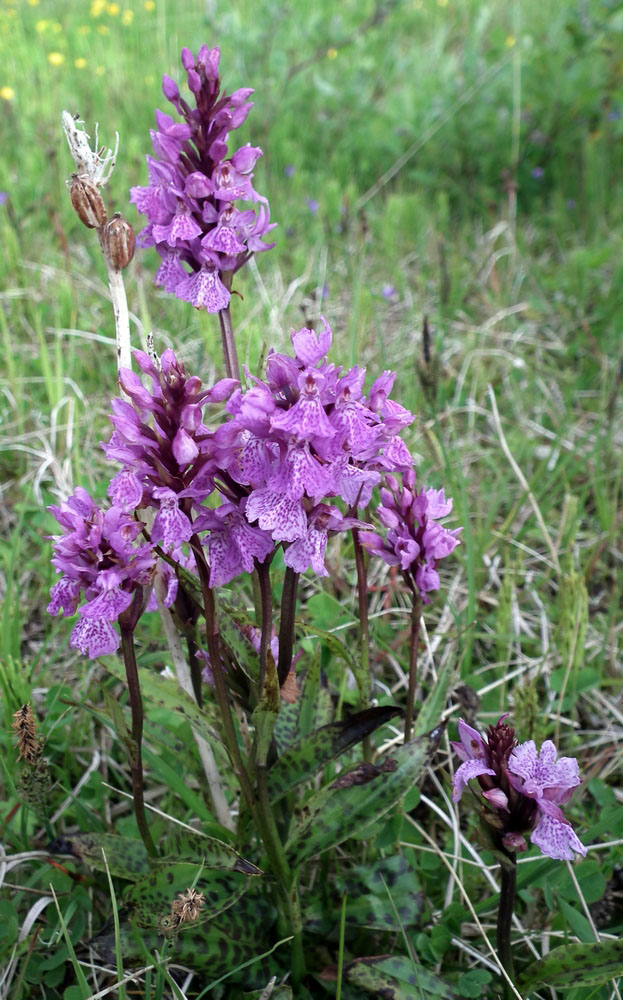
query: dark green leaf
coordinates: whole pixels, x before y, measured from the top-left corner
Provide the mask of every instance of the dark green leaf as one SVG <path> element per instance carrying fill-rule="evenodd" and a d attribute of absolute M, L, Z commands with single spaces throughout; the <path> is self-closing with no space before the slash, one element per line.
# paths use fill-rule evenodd
<path fill-rule="evenodd" d="M 249 876 L 236 871 L 208 870 L 193 862 L 178 862 L 171 864 L 161 863 L 150 874 L 126 889 L 122 898 L 123 906 L 131 911 L 132 919 L 141 927 L 158 928 L 161 921 L 167 918 L 177 895 L 192 887 L 204 894 L 204 902 L 199 915 L 193 926 L 212 918 L 227 909 L 242 896 L 249 886 Z"/>
<path fill-rule="evenodd" d="M 140 674 L 140 685 L 143 699 L 175 713 L 187 721 L 195 731 L 211 742 L 221 742 L 220 738 L 207 716 L 197 705 L 182 689 L 176 680 L 161 675 L 154 672 L 142 670 Z M 125 670 L 122 662 L 114 657 L 108 656 L 101 659 L 106 669 L 114 676 L 121 680 L 126 681 Z"/>
<path fill-rule="evenodd" d="M 541 982 L 549 987 L 562 988 L 578 986 L 594 986 L 604 983 L 613 978 L 623 975 L 623 940 L 613 940 L 584 944 L 571 944 L 557 947 L 546 956 L 528 967 L 519 978 L 518 984 L 521 989 L 531 987 Z"/>
<path fill-rule="evenodd" d="M 355 834 L 359 834 L 391 808 L 420 779 L 438 744 L 440 732 L 436 730 L 427 736 L 420 737 L 396 748 L 378 765 L 360 765 L 342 774 L 330 785 L 322 789 L 305 804 L 309 814 L 293 833 L 285 847 L 292 865 L 296 866 L 312 856 L 337 845 Z"/>
<path fill-rule="evenodd" d="M 422 1000 L 429 997 L 439 998 L 439 1000 L 452 1000 L 457 996 L 444 981 L 420 965 L 402 956 L 357 959 L 345 966 L 345 975 L 347 980 L 377 997 L 382 997 L 386 1000 Z"/>
<path fill-rule="evenodd" d="M 311 777 L 330 761 L 361 741 L 398 713 L 399 709 L 392 707 L 366 709 L 344 721 L 331 723 L 296 741 L 278 760 L 269 771 L 269 790 L 271 801 L 275 801 L 292 788 Z"/>
<path fill-rule="evenodd" d="M 107 862 L 111 875 L 134 881 L 149 873 L 150 866 L 147 852 L 143 843 L 139 840 L 107 833 L 84 833 L 52 841 L 48 848 L 51 853 L 71 854 L 85 862 L 97 871 L 106 872 L 102 849 L 105 853 Z"/>
<path fill-rule="evenodd" d="M 190 861 L 207 869 L 214 870 L 226 870 L 233 871 L 248 875 L 261 875 L 262 871 L 252 863 L 245 860 L 229 845 L 217 839 L 199 834 L 194 834 L 181 828 L 176 828 L 167 835 L 162 846 L 162 862 L 170 864 L 179 861 Z"/>

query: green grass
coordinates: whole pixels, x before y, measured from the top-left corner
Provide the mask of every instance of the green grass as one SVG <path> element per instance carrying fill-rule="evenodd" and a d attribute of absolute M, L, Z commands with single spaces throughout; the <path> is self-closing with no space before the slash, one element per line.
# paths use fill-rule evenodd
<path fill-rule="evenodd" d="M 285 346 L 288 330 L 326 315 L 334 331 L 334 355 L 344 364 L 397 370 L 395 397 L 419 414 L 410 439 L 421 479 L 454 497 L 454 524 L 464 526 L 463 543 L 444 569 L 442 591 L 424 614 L 433 657 L 421 656 L 423 694 L 448 662 L 458 667 L 452 719 L 470 710 L 460 683 L 480 694 L 479 720 L 492 722 L 508 707 L 538 741 L 556 733 L 564 750 L 578 754 L 586 781 L 569 811 L 584 840 L 619 843 L 591 854 L 575 869 L 584 897 L 595 907 L 621 861 L 622 498 L 621 445 L 623 238 L 623 6 L 618 2 L 431 0 L 386 3 L 167 2 L 94 6 L 82 1 L 0 2 L 0 189 L 9 196 L 0 207 L 0 328 L 5 360 L 0 376 L 1 570 L 2 837 L 8 854 L 45 848 L 41 817 L 18 804 L 15 755 L 9 730 L 11 714 L 31 690 L 55 782 L 48 819 L 76 786 L 98 747 L 101 763 L 53 824 L 56 837 L 75 829 L 135 834 L 124 755 L 105 710 L 104 686 L 125 706 L 124 688 L 67 647 L 68 623 L 46 616 L 52 519 L 43 509 L 80 483 L 102 501 L 110 472 L 98 443 L 108 435 L 108 401 L 115 392 L 114 329 L 98 241 L 74 216 L 64 182 L 73 168 L 60 128 L 61 109 L 77 112 L 108 146 L 120 135 L 119 160 L 107 192 L 109 205 L 141 228 L 127 191 L 146 182 L 145 159 L 163 71 L 177 78 L 181 45 L 219 44 L 225 86 L 254 86 L 256 104 L 239 137 L 263 148 L 255 184 L 270 200 L 277 246 L 239 276 L 233 314 L 242 359 L 253 369 L 266 346 Z M 71 986 L 74 951 L 85 960 L 84 943 L 112 913 L 107 884 L 71 859 L 60 872 L 35 856 L 11 870 L 0 887 L 8 931 L 0 936 L 0 966 L 16 957 L 5 1000 L 41 995 L 54 1000 Z M 426 913 L 420 925 L 374 939 L 379 952 L 416 953 L 427 969 L 449 974 L 466 995 L 496 996 L 496 981 L 479 980 L 489 954 L 442 859 L 406 817 L 384 820 L 369 848 L 371 862 L 401 841 Z M 136 347 L 152 329 L 159 349 L 170 344 L 207 382 L 221 372 L 217 321 L 152 287 L 156 255 L 139 251 L 125 278 Z M 200 770 L 188 732 L 161 713 L 148 721 L 147 757 L 155 807 L 187 823 L 203 808 Z M 522 865 L 520 917 L 532 940 L 549 933 L 552 946 L 588 933 L 584 911 L 565 869 L 541 862 Z M 379 567 L 371 580 L 372 661 L 380 704 L 404 697 L 406 608 Z M 335 581 L 308 580 L 309 623 L 356 643 L 351 551 L 344 544 L 334 556 Z M 451 864 L 489 927 L 496 896 L 470 852 L 470 825 L 457 831 L 422 805 L 415 820 L 445 854 L 462 856 Z M 322 965 L 344 964 L 343 1000 L 367 996 L 347 979 L 348 962 L 364 953 L 361 934 L 348 923 L 340 935 L 339 897 L 324 918 Z M 52 875 L 60 916 L 49 906 L 23 942 L 16 937 L 34 901 L 48 892 Z M 145 669 L 165 665 L 157 629 L 146 629 Z M 322 665 L 348 708 L 356 699 L 324 649 Z M 623 912 L 616 897 L 599 933 L 621 934 Z M 569 1000 L 612 996 L 609 986 L 566 991 Z M 312 879 L 308 907 L 327 906 L 317 879 Z M 448 819 L 453 815 L 438 789 L 424 791 Z M 315 981 L 313 996 L 335 995 L 335 980 Z M 421 353 L 425 317 L 431 330 L 431 359 Z M 93 993 L 112 981 L 85 969 Z M 188 781 L 175 788 L 176 767 L 183 759 Z M 518 933 L 517 953 L 527 962 L 530 945 Z M 439 759 L 442 784 L 450 763 L 446 746 Z M 208 972 L 192 989 L 222 979 Z M 285 932 L 255 952 L 261 957 Z"/>

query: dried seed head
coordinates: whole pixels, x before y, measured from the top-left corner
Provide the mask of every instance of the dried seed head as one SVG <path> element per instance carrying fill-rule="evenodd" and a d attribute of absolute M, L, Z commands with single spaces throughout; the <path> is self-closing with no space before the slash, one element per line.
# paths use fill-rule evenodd
<path fill-rule="evenodd" d="M 34 766 L 40 760 L 42 748 L 41 741 L 36 737 L 35 718 L 31 707 L 28 702 L 20 708 L 13 716 L 13 729 L 17 736 L 17 746 L 19 758 Z"/>
<path fill-rule="evenodd" d="M 131 225 L 119 213 L 115 213 L 108 221 L 104 227 L 102 234 L 102 247 L 109 262 L 115 270 L 121 270 L 127 266 L 133 258 L 135 249 L 135 234 Z"/>
<path fill-rule="evenodd" d="M 100 229 L 106 222 L 106 210 L 103 199 L 96 186 L 89 180 L 81 177 L 74 173 L 69 187 L 70 198 L 75 211 L 80 219 L 86 227 Z"/>
<path fill-rule="evenodd" d="M 178 894 L 171 907 L 171 915 L 178 918 L 179 923 L 196 921 L 204 904 L 205 898 L 203 893 L 198 892 L 194 889 L 189 888 L 182 893 Z"/>

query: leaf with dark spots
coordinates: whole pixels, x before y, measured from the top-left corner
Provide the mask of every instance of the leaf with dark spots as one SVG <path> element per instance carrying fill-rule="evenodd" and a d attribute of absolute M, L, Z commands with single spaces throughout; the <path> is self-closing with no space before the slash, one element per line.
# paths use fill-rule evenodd
<path fill-rule="evenodd" d="M 391 769 L 382 781 L 372 781 L 365 785 L 352 784 L 348 787 L 325 787 L 310 798 L 306 805 L 308 816 L 292 833 L 286 845 L 286 851 L 291 865 L 296 866 L 311 857 L 337 845 L 355 834 L 360 834 L 389 810 L 421 779 L 438 745 L 437 741 L 426 737 L 420 737 L 394 749 L 389 757 L 380 764 L 386 766 L 388 760 L 392 760 Z"/>
<path fill-rule="evenodd" d="M 141 694 L 146 701 L 173 712 L 189 723 L 195 732 L 211 742 L 222 742 L 204 711 L 184 692 L 177 681 L 154 672 L 145 670 L 140 675 Z M 126 681 L 125 669 L 122 662 L 115 657 L 108 656 L 100 658 L 107 671 L 120 680 Z"/>
<path fill-rule="evenodd" d="M 348 982 L 358 986 L 381 1000 L 413 1000 L 416 996 L 421 1000 L 431 997 L 440 1000 L 458 1000 L 457 996 L 445 981 L 419 964 L 402 956 L 376 956 L 368 958 L 360 958 L 348 963 L 344 967 L 344 974 Z"/>
<path fill-rule="evenodd" d="M 623 939 L 602 941 L 591 944 L 575 944 L 563 945 L 552 950 L 543 958 L 533 963 L 523 972 L 518 981 L 518 985 L 523 989 L 533 986 L 540 982 L 552 987 L 565 988 L 573 986 L 583 987 L 596 986 L 623 975 Z"/>
<path fill-rule="evenodd" d="M 173 864 L 160 864 L 148 875 L 127 888 L 122 897 L 122 905 L 129 910 L 132 918 L 140 927 L 157 928 L 161 920 L 166 918 L 177 895 L 192 887 L 204 894 L 205 899 L 196 923 L 200 923 L 212 918 L 232 906 L 247 890 L 251 881 L 248 876 L 232 871 L 206 870 L 204 866 L 191 862 L 177 862 Z"/>
<path fill-rule="evenodd" d="M 97 871 L 106 872 L 106 862 L 112 876 L 134 881 L 141 878 L 150 871 L 148 854 L 142 841 L 107 833 L 84 833 L 52 841 L 48 848 L 51 853 L 70 854 L 85 862 Z M 107 858 L 105 864 L 102 850 Z"/>
<path fill-rule="evenodd" d="M 312 777 L 329 762 L 359 743 L 382 725 L 399 713 L 399 709 L 393 707 L 370 708 L 354 715 L 343 721 L 331 723 L 294 742 L 282 755 L 272 767 L 268 775 L 270 799 L 273 803 L 291 789 Z"/>
<path fill-rule="evenodd" d="M 171 864 L 180 861 L 191 861 L 208 869 L 236 871 L 248 875 L 259 875 L 263 874 L 261 869 L 243 858 L 229 845 L 215 838 L 191 833 L 183 829 L 176 828 L 172 830 L 166 837 L 162 846 L 162 857 L 158 861 Z"/>
<path fill-rule="evenodd" d="M 349 787 L 367 784 L 382 774 L 394 772 L 398 766 L 396 760 L 392 758 L 388 758 L 378 765 L 368 762 L 363 762 L 351 770 L 339 776 L 330 786 L 332 789 Z"/>

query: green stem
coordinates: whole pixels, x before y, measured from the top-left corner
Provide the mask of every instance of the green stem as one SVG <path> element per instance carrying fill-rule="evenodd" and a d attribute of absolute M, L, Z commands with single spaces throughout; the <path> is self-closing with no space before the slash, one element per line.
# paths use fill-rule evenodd
<path fill-rule="evenodd" d="M 513 962 L 511 946 L 511 930 L 515 899 L 516 885 L 516 863 L 515 856 L 507 855 L 507 861 L 501 865 L 501 887 L 497 923 L 497 944 L 498 958 L 509 977 L 513 980 Z M 509 1000 L 514 996 L 508 981 L 504 977 L 502 983 L 504 1000 Z"/>
<path fill-rule="evenodd" d="M 283 685 L 291 669 L 294 638 L 296 600 L 299 574 L 290 568 L 286 567 L 283 584 L 279 636 L 279 652 L 277 669 L 280 688 Z"/>
<path fill-rule="evenodd" d="M 253 816 L 255 811 L 255 797 L 240 752 L 222 669 L 221 656 L 215 600 L 213 591 L 209 583 L 209 569 L 205 559 L 203 548 L 197 535 L 192 535 L 190 542 L 196 561 L 202 589 L 206 627 L 206 639 L 209 658 L 213 673 L 215 694 L 219 708 L 225 742 L 243 794 Z"/>
<path fill-rule="evenodd" d="M 299 986 L 306 972 L 303 944 L 303 927 L 297 881 L 288 864 L 277 829 L 269 798 L 267 771 L 265 764 L 261 762 L 257 770 L 258 797 L 259 796 L 257 815 L 265 848 L 273 874 L 277 881 L 280 895 L 286 909 L 289 921 L 289 930 L 293 937 L 292 944 L 292 974 L 294 986 Z"/>
<path fill-rule="evenodd" d="M 131 736 L 134 745 L 130 753 L 130 763 L 134 809 L 139 832 L 150 857 L 157 857 L 157 852 L 150 831 L 145 812 L 142 757 L 143 710 L 138 671 L 133 638 L 133 629 L 121 624 L 122 649 L 126 672 L 132 718 Z"/>
<path fill-rule="evenodd" d="M 259 657 L 260 665 L 260 692 L 263 691 L 267 665 L 267 657 L 272 629 L 272 601 L 270 583 L 270 572 L 269 565 L 265 563 L 257 563 L 257 576 L 260 594 L 261 624 Z"/>
<path fill-rule="evenodd" d="M 417 677 L 417 667 L 418 645 L 422 604 L 420 594 L 416 591 L 413 600 L 411 619 L 411 627 L 409 649 L 409 673 L 407 703 L 405 715 L 404 734 L 404 742 L 407 743 L 411 738 Z"/>
<path fill-rule="evenodd" d="M 359 621 L 359 636 L 360 656 L 362 675 L 367 678 L 367 692 L 360 692 L 361 710 L 369 708 L 370 681 L 369 640 L 368 599 L 367 571 L 364 551 L 359 539 L 359 530 L 353 527 L 352 532 L 357 578 Z M 371 761 L 372 749 L 370 737 L 366 736 L 363 742 L 363 755 L 365 761 Z"/>
<path fill-rule="evenodd" d="M 219 321 L 221 333 L 223 352 L 227 377 L 240 380 L 240 371 L 237 354 L 229 305 L 219 312 Z M 226 276 L 224 273 L 223 277 L 225 286 L 231 288 L 231 274 L 227 283 Z"/>

